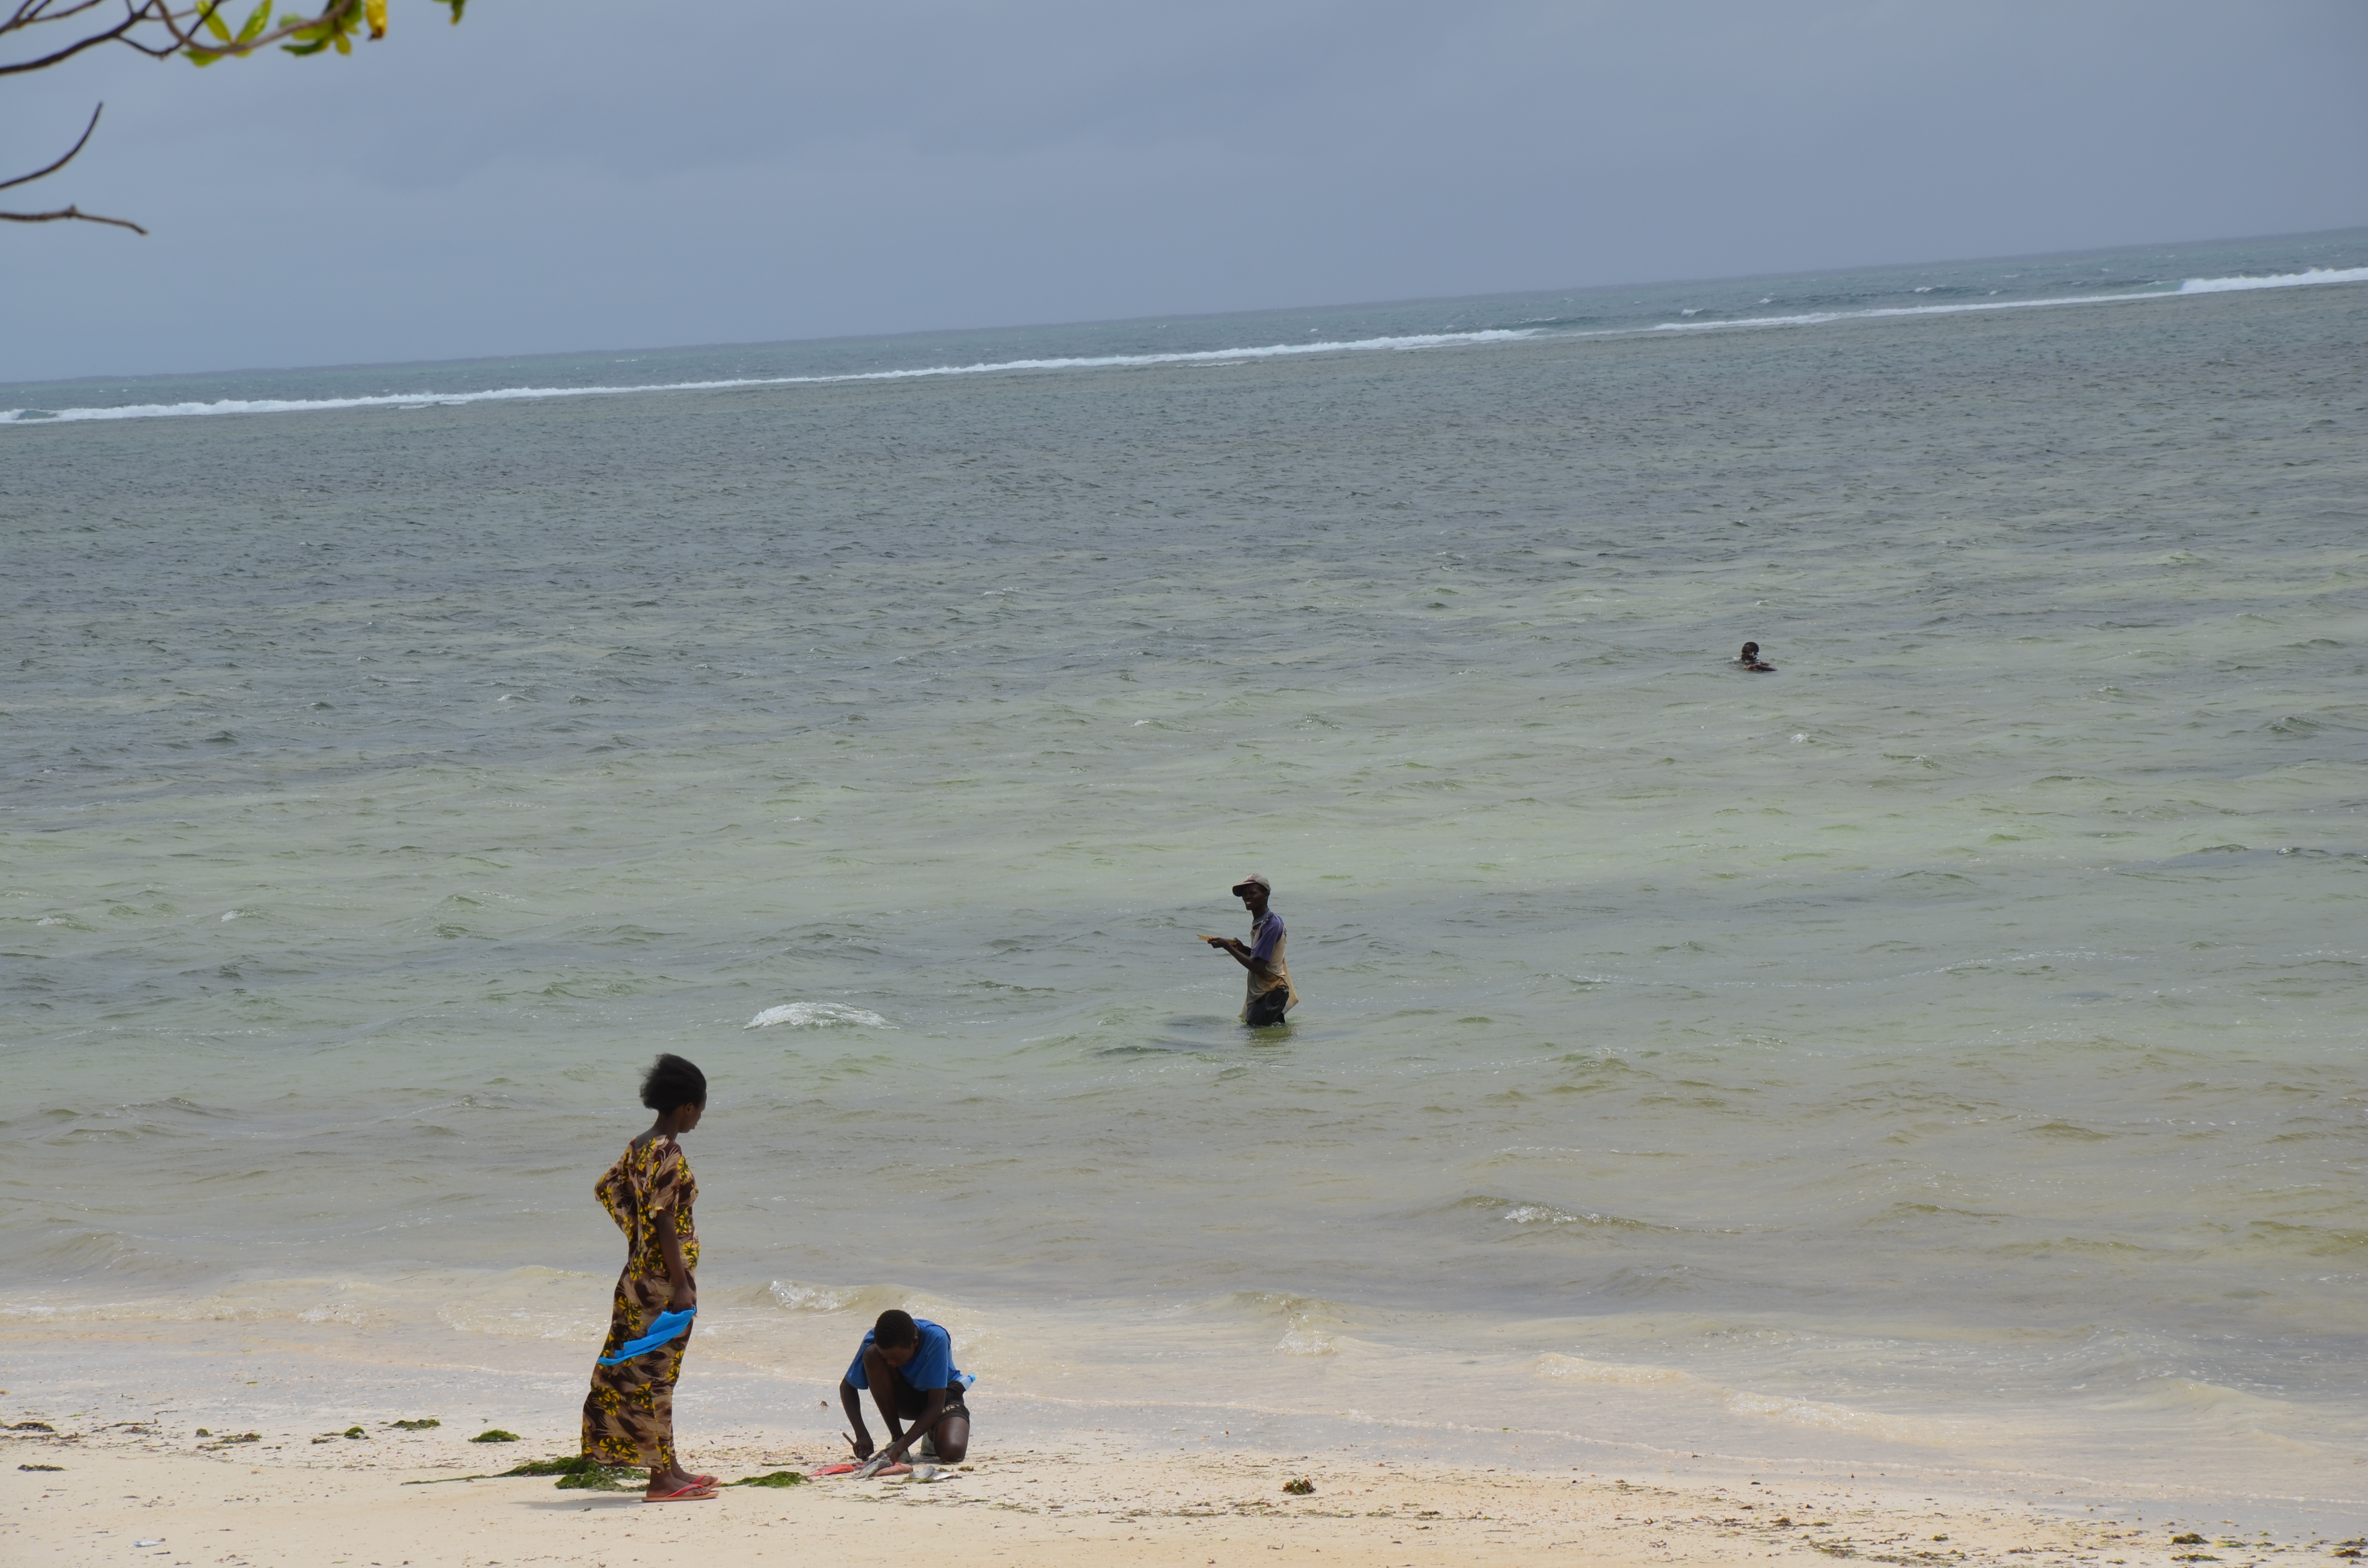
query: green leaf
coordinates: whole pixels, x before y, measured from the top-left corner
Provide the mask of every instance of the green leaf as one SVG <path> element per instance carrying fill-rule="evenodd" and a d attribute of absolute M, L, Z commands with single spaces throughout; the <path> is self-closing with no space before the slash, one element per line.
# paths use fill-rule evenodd
<path fill-rule="evenodd" d="M 199 18 L 205 28 L 218 39 L 226 42 L 233 40 L 233 36 L 219 14 L 219 6 L 210 1 L 200 8 Z"/>
<path fill-rule="evenodd" d="M 251 40 L 263 30 L 269 19 L 272 10 L 272 0 L 261 0 L 241 28 L 237 36 L 238 41 L 244 43 Z"/>

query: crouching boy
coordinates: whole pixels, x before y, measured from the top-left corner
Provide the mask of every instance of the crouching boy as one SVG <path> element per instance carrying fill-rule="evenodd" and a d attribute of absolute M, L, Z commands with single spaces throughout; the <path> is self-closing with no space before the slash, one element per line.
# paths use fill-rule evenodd
<path fill-rule="evenodd" d="M 870 1459 L 875 1448 L 864 1419 L 860 1391 L 870 1390 L 888 1431 L 888 1461 L 896 1462 L 907 1457 L 954 1464 L 965 1457 L 971 1423 L 964 1394 L 973 1379 L 953 1368 L 951 1335 L 938 1324 L 893 1309 L 882 1312 L 863 1341 L 840 1386 L 842 1404 L 852 1426 L 857 1458 Z"/>

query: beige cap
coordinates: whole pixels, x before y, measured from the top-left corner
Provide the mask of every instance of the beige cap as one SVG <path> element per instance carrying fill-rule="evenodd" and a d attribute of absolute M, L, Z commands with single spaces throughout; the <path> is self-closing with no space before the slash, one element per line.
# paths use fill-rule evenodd
<path fill-rule="evenodd" d="M 1238 896 L 1247 888 L 1254 885 L 1270 894 L 1272 891 L 1272 882 L 1265 874 L 1254 871 L 1242 878 L 1230 891 Z"/>

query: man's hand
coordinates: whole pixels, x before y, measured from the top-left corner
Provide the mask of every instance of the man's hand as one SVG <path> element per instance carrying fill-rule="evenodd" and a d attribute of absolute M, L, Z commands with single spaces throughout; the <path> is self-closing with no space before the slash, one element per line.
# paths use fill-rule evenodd
<path fill-rule="evenodd" d="M 916 1415 L 909 1430 L 895 1435 L 896 1439 L 890 1447 L 891 1460 L 900 1461 L 905 1460 L 910 1448 L 925 1435 L 933 1430 L 940 1418 L 946 1403 L 945 1390 L 929 1391 L 924 1398 L 921 1409 Z"/>
<path fill-rule="evenodd" d="M 859 1461 L 868 1459 L 875 1447 L 863 1417 L 860 1395 L 844 1377 L 839 1387 L 842 1406 L 852 1430 L 849 1439 Z"/>
<path fill-rule="evenodd" d="M 687 1278 L 675 1282 L 669 1302 L 669 1310 L 678 1312 L 694 1310 L 698 1301 L 695 1282 Z"/>

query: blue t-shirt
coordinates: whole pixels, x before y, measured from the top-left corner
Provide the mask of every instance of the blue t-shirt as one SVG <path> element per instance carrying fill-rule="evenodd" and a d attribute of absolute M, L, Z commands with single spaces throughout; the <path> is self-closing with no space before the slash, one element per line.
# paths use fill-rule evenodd
<path fill-rule="evenodd" d="M 926 1319 L 916 1319 L 919 1342 L 913 1357 L 894 1371 L 906 1385 L 922 1392 L 950 1387 L 969 1387 L 975 1380 L 953 1368 L 951 1335 L 946 1329 Z M 868 1330 L 847 1374 L 847 1381 L 857 1390 L 868 1389 L 863 1353 L 873 1346 L 876 1335 Z"/>

